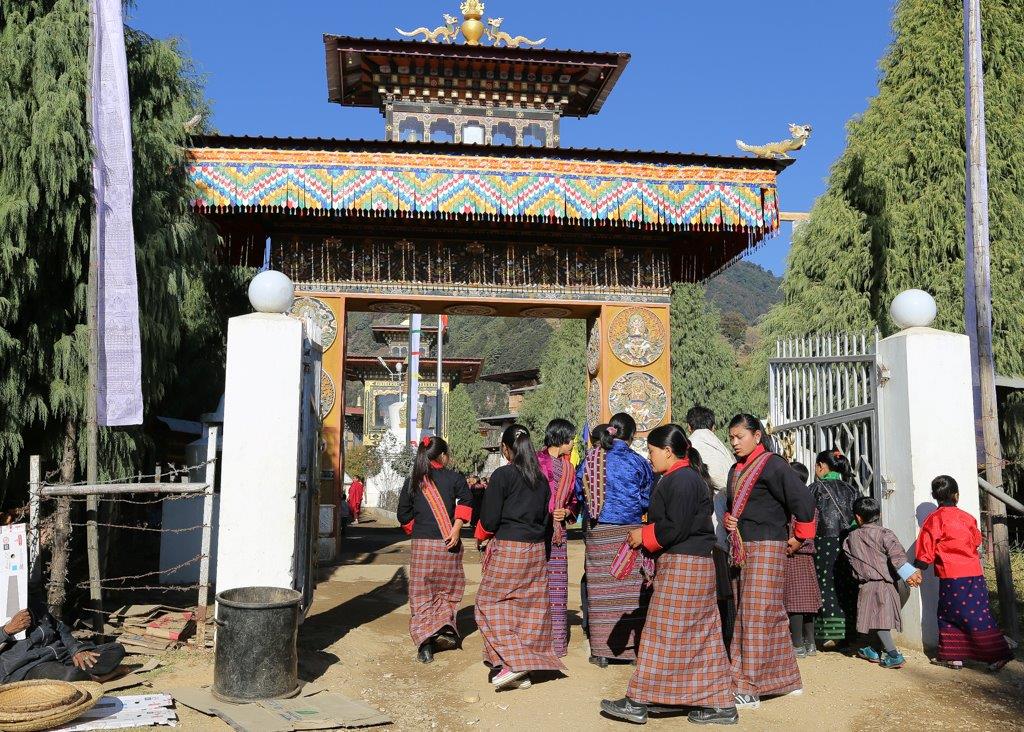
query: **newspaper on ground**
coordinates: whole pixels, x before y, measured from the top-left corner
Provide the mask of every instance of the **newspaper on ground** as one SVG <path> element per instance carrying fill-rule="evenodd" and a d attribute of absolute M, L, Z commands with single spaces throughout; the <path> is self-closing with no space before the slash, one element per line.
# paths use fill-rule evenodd
<path fill-rule="evenodd" d="M 176 726 L 177 715 L 174 709 L 174 700 L 170 694 L 151 694 L 122 697 L 103 696 L 97 705 L 69 724 L 58 728 L 59 732 L 86 732 L 90 730 L 127 729 L 157 725 L 164 726 Z"/>

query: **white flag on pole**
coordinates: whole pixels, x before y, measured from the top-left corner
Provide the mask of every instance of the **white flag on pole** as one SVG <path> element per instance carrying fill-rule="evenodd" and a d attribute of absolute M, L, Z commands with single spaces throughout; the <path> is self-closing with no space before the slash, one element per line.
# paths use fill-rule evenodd
<path fill-rule="evenodd" d="M 93 47 L 91 76 L 92 108 L 93 175 L 96 210 L 99 269 L 97 287 L 97 323 L 99 344 L 97 417 L 100 425 L 109 426 L 141 424 L 143 416 L 141 388 L 141 361 L 135 245 L 132 216 L 133 182 L 131 123 L 121 0 L 91 0 L 93 24 L 92 37 Z"/>

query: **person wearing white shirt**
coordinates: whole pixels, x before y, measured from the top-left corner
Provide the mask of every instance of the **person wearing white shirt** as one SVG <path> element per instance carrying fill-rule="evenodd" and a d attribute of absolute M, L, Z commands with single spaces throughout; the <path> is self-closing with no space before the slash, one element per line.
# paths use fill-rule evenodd
<path fill-rule="evenodd" d="M 715 489 L 713 522 L 715 527 L 716 543 L 714 554 L 718 592 L 718 603 L 722 618 L 722 626 L 726 649 L 730 646 L 735 609 L 729 574 L 728 559 L 728 535 L 723 523 L 726 510 L 729 474 L 735 462 L 733 452 L 714 434 L 715 418 L 713 411 L 700 405 L 695 405 L 686 413 L 686 421 L 690 431 L 689 439 L 692 445 L 699 453 L 707 469 Z"/>

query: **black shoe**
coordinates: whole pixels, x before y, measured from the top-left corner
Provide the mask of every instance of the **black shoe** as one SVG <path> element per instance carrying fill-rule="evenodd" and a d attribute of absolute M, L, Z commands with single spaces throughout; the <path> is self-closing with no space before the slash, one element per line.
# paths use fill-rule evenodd
<path fill-rule="evenodd" d="M 419 647 L 418 654 L 418 659 L 421 663 L 428 664 L 434 662 L 434 649 L 432 640 L 428 640 Z"/>
<path fill-rule="evenodd" d="M 734 706 L 730 708 L 701 708 L 690 712 L 687 717 L 689 722 L 700 725 L 716 724 L 721 725 L 732 725 L 737 724 L 739 717 L 738 712 Z"/>
<path fill-rule="evenodd" d="M 459 647 L 459 639 L 449 628 L 442 631 L 433 638 L 434 643 L 437 650 L 445 651 L 454 650 Z"/>
<path fill-rule="evenodd" d="M 607 700 L 602 700 L 601 705 L 602 711 L 615 718 L 631 722 L 637 724 L 646 724 L 648 717 L 648 711 L 646 706 L 634 702 L 627 697 L 615 701 Z"/>
<path fill-rule="evenodd" d="M 593 656 L 593 655 L 589 657 L 589 662 L 601 668 L 607 668 L 609 665 L 609 659 L 605 657 Z"/>

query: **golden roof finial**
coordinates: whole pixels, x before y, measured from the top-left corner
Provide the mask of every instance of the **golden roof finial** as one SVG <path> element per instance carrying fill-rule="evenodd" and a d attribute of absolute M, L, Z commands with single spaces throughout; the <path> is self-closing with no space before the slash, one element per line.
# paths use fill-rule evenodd
<path fill-rule="evenodd" d="M 485 7 L 483 3 L 478 0 L 464 0 L 460 6 L 463 15 L 467 18 L 471 18 L 480 19 L 484 13 Z"/>
<path fill-rule="evenodd" d="M 461 31 L 467 45 L 480 45 L 480 40 L 483 36 L 485 32 L 485 28 L 483 24 L 480 20 L 484 12 L 484 4 L 478 0 L 465 0 L 460 6 L 464 18 L 461 27 Z"/>
<path fill-rule="evenodd" d="M 451 43 L 455 41 L 460 32 L 467 45 L 481 45 L 481 40 L 485 35 L 493 46 L 504 46 L 512 47 L 541 45 L 546 39 L 533 41 L 524 36 L 512 36 L 500 28 L 504 18 L 488 18 L 486 27 L 482 20 L 486 5 L 480 0 L 463 0 L 460 6 L 463 16 L 462 24 L 458 26 L 458 19 L 444 13 L 445 24 L 432 30 L 425 26 L 408 32 L 397 28 L 398 33 L 406 37 L 415 38 L 422 36 L 421 40 L 434 43 L 442 42 Z"/>

